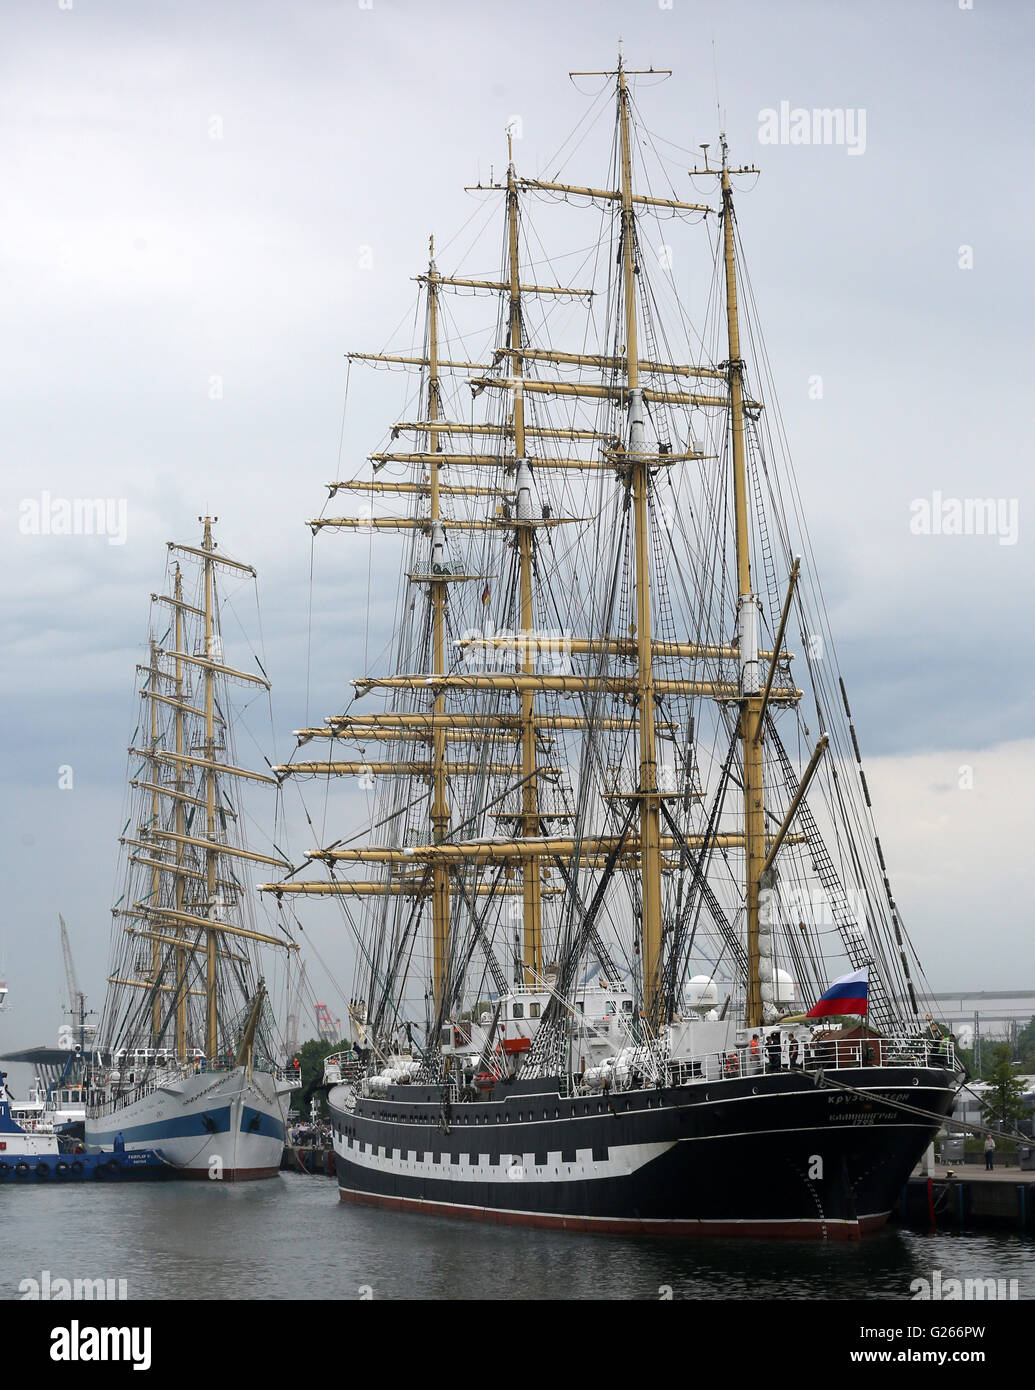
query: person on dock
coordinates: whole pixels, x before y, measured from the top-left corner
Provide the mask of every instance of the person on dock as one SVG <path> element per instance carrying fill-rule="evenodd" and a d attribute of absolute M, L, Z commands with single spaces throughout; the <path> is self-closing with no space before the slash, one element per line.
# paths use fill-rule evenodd
<path fill-rule="evenodd" d="M 990 1134 L 986 1136 L 984 1144 L 985 1166 L 987 1171 L 994 1171 L 994 1154 L 996 1146 L 993 1138 Z"/>

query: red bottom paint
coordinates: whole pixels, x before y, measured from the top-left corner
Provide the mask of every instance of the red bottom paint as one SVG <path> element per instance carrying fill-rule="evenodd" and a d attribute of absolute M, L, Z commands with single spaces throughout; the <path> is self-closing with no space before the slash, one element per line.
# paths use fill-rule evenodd
<path fill-rule="evenodd" d="M 739 1221 L 648 1220 L 612 1218 L 590 1218 L 460 1206 L 419 1199 L 390 1197 L 339 1189 L 340 1201 L 401 1211 L 419 1211 L 431 1214 L 501 1224 L 602 1234 L 677 1237 L 758 1237 L 772 1239 L 815 1240 L 858 1240 L 881 1229 L 888 1220 L 889 1212 L 865 1216 L 853 1222 L 813 1220 Z"/>
<path fill-rule="evenodd" d="M 261 1168 L 243 1168 L 224 1170 L 219 1179 L 212 1178 L 208 1169 L 175 1169 L 176 1177 L 185 1179 L 236 1182 L 271 1178 L 277 1176 L 280 1171 L 279 1167 L 265 1167 Z"/>

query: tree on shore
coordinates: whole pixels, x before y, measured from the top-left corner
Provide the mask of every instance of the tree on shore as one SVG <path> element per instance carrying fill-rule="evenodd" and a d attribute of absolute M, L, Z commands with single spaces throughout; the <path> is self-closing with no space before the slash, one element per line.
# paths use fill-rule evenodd
<path fill-rule="evenodd" d="M 300 1062 L 299 1073 L 300 1089 L 291 1096 L 291 1108 L 304 1120 L 309 1119 L 311 1098 L 323 1080 L 323 1059 L 332 1053 L 343 1049 L 344 1044 L 312 1039 L 303 1044 L 294 1055 Z M 326 1115 L 322 1095 L 320 1099 L 320 1113 Z"/>
<path fill-rule="evenodd" d="M 989 1087 L 982 1101 L 982 1116 L 989 1125 L 997 1125 L 1004 1130 L 1015 1129 L 1025 1113 L 1023 1102 L 1024 1086 L 1016 1077 L 1012 1060 L 1012 1051 L 1009 1044 L 996 1044 L 993 1049 L 993 1064 L 985 1073 L 985 1079 Z"/>
<path fill-rule="evenodd" d="M 1035 1017 L 1017 1035 L 1016 1048 L 1016 1054 L 1020 1064 L 1019 1071 L 1029 1074 L 1035 1073 Z"/>

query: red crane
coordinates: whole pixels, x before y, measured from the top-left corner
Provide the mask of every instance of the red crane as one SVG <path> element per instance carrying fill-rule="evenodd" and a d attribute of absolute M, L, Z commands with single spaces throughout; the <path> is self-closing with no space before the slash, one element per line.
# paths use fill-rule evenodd
<path fill-rule="evenodd" d="M 329 1042 L 335 1042 L 339 1040 L 341 1032 L 341 1020 L 332 1018 L 327 1004 L 322 1003 L 315 1003 L 315 1016 L 318 1033 L 321 1040 Z"/>

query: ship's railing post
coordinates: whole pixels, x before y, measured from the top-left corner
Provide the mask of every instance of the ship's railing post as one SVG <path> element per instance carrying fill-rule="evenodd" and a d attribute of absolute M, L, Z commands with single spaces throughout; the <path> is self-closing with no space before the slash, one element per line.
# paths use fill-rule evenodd
<path fill-rule="evenodd" d="M 955 1063 L 953 1046 L 946 1040 L 930 1040 L 913 1036 L 888 1038 L 828 1038 L 818 1042 L 807 1039 L 801 1043 L 798 1066 L 791 1068 L 782 1054 L 775 1061 L 766 1046 L 755 1055 L 742 1045 L 691 1059 L 674 1059 L 666 1064 L 666 1076 L 670 1085 L 679 1086 L 698 1081 L 728 1080 L 795 1070 L 806 1072 L 821 1070 L 857 1069 L 863 1066 L 940 1066 L 951 1070 Z M 626 1088 L 635 1082 L 620 1082 L 616 1076 L 610 1084 L 615 1088 Z M 578 1077 L 573 1083 L 578 1091 Z"/>

